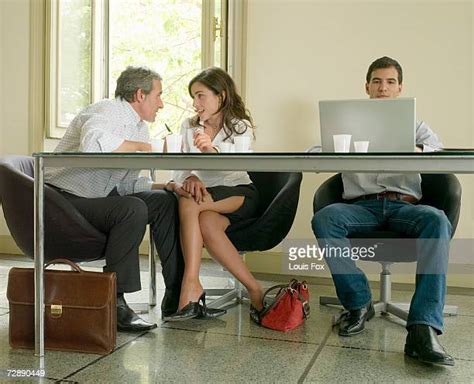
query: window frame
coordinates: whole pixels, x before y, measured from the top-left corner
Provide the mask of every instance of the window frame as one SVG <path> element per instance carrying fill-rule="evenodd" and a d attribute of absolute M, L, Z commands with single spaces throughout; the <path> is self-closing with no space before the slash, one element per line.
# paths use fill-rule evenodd
<path fill-rule="evenodd" d="M 58 109 L 57 85 L 60 74 L 58 69 L 58 39 L 57 18 L 58 13 L 57 4 L 60 0 L 36 0 L 31 2 L 30 23 L 30 53 L 32 60 L 30 68 L 29 117 L 30 125 L 29 146 L 32 152 L 44 150 L 45 142 L 61 138 L 67 127 L 60 127 L 56 125 Z M 245 40 L 240 37 L 244 30 L 247 0 L 203 0 L 202 45 L 202 68 L 213 65 L 214 44 L 211 37 L 217 34 L 213 11 L 216 1 L 222 1 L 220 20 L 218 26 L 220 30 L 222 47 L 221 66 L 231 73 L 244 98 L 244 80 L 242 68 L 245 58 L 243 47 Z M 109 0 L 92 0 L 92 37 L 91 103 L 107 97 L 109 68 L 108 63 L 109 50 L 108 41 Z M 237 48 L 237 54 L 229 51 Z M 240 34 L 236 40 L 236 34 Z"/>

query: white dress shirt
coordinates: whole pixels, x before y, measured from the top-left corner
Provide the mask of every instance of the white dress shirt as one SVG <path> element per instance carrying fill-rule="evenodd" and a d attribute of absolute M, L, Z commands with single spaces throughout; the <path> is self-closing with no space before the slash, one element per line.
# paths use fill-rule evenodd
<path fill-rule="evenodd" d="M 368 173 L 343 173 L 342 177 L 344 189 L 343 196 L 344 199 L 353 199 L 364 195 L 380 193 L 386 191 L 396 192 L 413 196 L 420 200 L 422 196 L 421 185 L 421 178 L 419 174 L 387 173 L 380 174 Z M 440 141 L 437 136 L 424 121 L 417 122 L 416 133 L 416 145 L 423 145 L 423 152 L 430 152 L 441 149 L 443 145 Z"/>
<path fill-rule="evenodd" d="M 206 187 L 221 186 L 234 186 L 242 184 L 250 184 L 251 181 L 246 171 L 204 171 L 195 170 L 191 171 L 174 171 L 172 176 L 174 181 L 181 183 L 188 177 L 195 174 L 203 183 Z M 190 123 L 192 119 L 185 119 L 182 124 L 180 132 L 183 138 L 183 152 L 187 153 L 199 151 L 193 145 L 194 138 L 193 135 L 195 131 Z M 212 141 L 212 145 L 218 147 L 220 143 L 224 142 L 233 143 L 234 141 L 235 133 L 226 139 L 225 139 L 227 135 L 222 128 L 217 134 Z M 241 136 L 249 136 L 252 144 L 253 140 L 253 130 L 249 125 L 249 123 L 243 120 L 240 120 L 236 122 L 238 132 L 242 132 L 247 127 L 246 131 Z"/>
<path fill-rule="evenodd" d="M 126 140 L 145 142 L 149 142 L 149 132 L 146 123 L 142 121 L 137 113 L 127 101 L 118 99 L 112 100 L 103 100 L 87 107 L 74 118 L 54 152 L 111 152 L 118 148 Z M 83 197 L 94 198 L 107 196 L 115 187 L 120 195 L 130 194 L 150 190 L 152 185 L 151 179 L 146 177 L 139 177 L 140 170 L 69 168 L 45 168 L 45 182 L 53 185 L 67 192 Z"/>

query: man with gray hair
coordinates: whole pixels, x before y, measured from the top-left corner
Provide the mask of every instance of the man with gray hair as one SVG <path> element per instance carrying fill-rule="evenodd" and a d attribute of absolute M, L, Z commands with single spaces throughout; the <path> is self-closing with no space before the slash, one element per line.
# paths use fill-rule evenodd
<path fill-rule="evenodd" d="M 117 326 L 119 331 L 140 332 L 156 328 L 156 324 L 149 323 L 137 316 L 125 301 L 123 294 L 140 290 L 139 247 L 145 232 L 146 225 L 150 223 L 155 244 L 161 261 L 166 290 L 161 306 L 162 316 L 174 313 L 178 307 L 184 264 L 179 239 L 179 226 L 176 194 L 185 196 L 189 195 L 172 182 L 165 185 L 154 183 L 147 177 L 139 177 L 139 170 L 113 169 L 57 168 L 45 170 L 45 181 L 56 189 L 73 204 L 90 223 L 107 236 L 104 271 L 115 272 L 117 279 Z M 128 67 L 118 78 L 114 100 L 102 100 L 87 107 L 74 118 L 54 152 L 124 152 L 151 151 L 148 127 L 144 121 L 153 122 L 159 109 L 163 108 L 161 78 L 159 74 L 145 67 Z"/>

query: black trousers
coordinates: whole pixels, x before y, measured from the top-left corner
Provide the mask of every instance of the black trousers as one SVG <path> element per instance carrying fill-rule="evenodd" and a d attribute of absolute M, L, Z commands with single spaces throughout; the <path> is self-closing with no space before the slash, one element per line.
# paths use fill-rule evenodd
<path fill-rule="evenodd" d="M 173 313 L 177 310 L 184 267 L 184 263 L 179 238 L 179 220 L 177 199 L 174 194 L 163 190 L 155 190 L 137 193 L 132 195 L 120 196 L 114 190 L 109 196 L 102 198 L 84 198 L 60 191 L 93 226 L 107 235 L 107 242 L 105 252 L 106 265 L 103 271 L 115 272 L 117 277 L 117 292 L 121 293 L 137 291 L 141 289 L 139 263 L 139 246 L 143 238 L 147 224 L 150 224 L 155 245 L 161 262 L 166 291 L 161 307 L 162 311 Z"/>

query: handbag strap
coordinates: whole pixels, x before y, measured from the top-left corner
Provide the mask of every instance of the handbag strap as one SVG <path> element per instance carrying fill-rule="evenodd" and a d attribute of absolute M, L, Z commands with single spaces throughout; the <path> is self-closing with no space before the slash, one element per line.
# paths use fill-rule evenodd
<path fill-rule="evenodd" d="M 276 295 L 274 303 L 268 307 L 266 312 L 276 304 L 281 296 L 282 290 L 288 290 L 292 291 L 297 292 L 297 296 L 298 300 L 302 303 L 303 307 L 303 314 L 305 318 L 309 317 L 310 312 L 310 308 L 309 304 L 302 295 L 300 290 L 302 286 L 306 287 L 306 282 L 299 283 L 296 279 L 292 279 L 288 284 L 284 284 L 276 285 L 271 287 L 266 290 L 263 296 L 263 301 L 270 292 L 279 289 L 278 293 Z"/>
<path fill-rule="evenodd" d="M 56 259 L 52 260 L 45 264 L 44 268 L 46 269 L 48 267 L 54 264 L 65 264 L 70 266 L 71 268 L 80 273 L 84 272 L 82 268 L 78 265 L 70 260 L 66 259 L 63 259 L 59 258 L 61 259 Z"/>
<path fill-rule="evenodd" d="M 271 291 L 278 289 L 282 290 L 280 289 L 288 288 L 288 285 L 286 284 L 281 284 L 270 287 L 266 290 L 263 296 L 263 301 Z M 278 292 L 276 296 L 278 296 L 279 292 Z"/>

